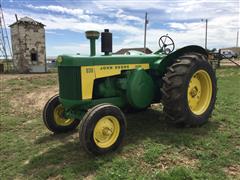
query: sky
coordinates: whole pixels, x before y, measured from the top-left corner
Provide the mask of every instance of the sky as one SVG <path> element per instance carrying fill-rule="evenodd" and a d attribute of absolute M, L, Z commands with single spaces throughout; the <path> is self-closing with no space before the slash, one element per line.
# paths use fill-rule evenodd
<path fill-rule="evenodd" d="M 89 42 L 85 37 L 84 32 L 88 30 L 96 30 L 102 33 L 104 29 L 109 29 L 113 34 L 113 50 L 114 52 L 122 48 L 143 47 L 144 31 L 144 22 L 145 12 L 148 12 L 149 23 L 147 27 L 147 47 L 154 51 L 159 50 L 158 41 L 160 36 L 168 34 L 174 41 L 177 49 L 190 44 L 200 45 L 204 47 L 205 31 L 205 22 L 200 19 L 208 19 L 208 49 L 236 46 L 237 31 L 240 27 L 240 0 L 140 0 L 52 0 L 0 0 L 7 26 L 15 22 L 15 14 L 17 14 L 19 19 L 26 16 L 33 18 L 35 20 L 45 24 L 46 40 L 46 48 L 47 56 L 56 56 L 60 54 L 89 54 Z M 100 54 L 101 47 L 99 39 L 97 42 L 97 54 Z"/>

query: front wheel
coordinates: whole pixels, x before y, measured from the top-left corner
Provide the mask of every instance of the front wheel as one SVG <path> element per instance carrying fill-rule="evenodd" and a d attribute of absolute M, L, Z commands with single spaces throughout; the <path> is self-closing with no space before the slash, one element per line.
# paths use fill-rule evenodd
<path fill-rule="evenodd" d="M 74 119 L 66 118 L 64 115 L 64 107 L 60 104 L 58 95 L 56 95 L 49 99 L 49 100 L 46 104 L 43 111 L 43 119 L 44 123 L 49 130 L 55 133 L 61 133 L 71 131 L 75 129 L 78 125 L 80 121 L 76 119 Z"/>
<path fill-rule="evenodd" d="M 177 123 L 182 123 L 195 126 L 201 125 L 205 123 L 211 115 L 216 99 L 216 79 L 215 74 L 211 66 L 208 62 L 205 56 L 195 53 L 187 54 L 180 57 L 169 67 L 167 72 L 163 78 L 163 82 L 162 92 L 163 96 L 162 100 L 164 107 L 164 111 L 170 122 Z"/>
<path fill-rule="evenodd" d="M 99 104 L 88 111 L 85 115 L 81 121 L 80 126 L 79 136 L 80 138 L 80 142 L 82 146 L 87 152 L 92 153 L 98 155 L 105 154 L 112 151 L 116 150 L 121 144 L 125 135 L 126 129 L 126 121 L 124 115 L 118 107 L 108 104 Z"/>

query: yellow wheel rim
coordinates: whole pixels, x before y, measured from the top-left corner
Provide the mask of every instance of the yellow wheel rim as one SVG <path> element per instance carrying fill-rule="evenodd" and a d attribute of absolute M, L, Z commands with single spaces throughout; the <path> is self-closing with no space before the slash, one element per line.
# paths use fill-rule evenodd
<path fill-rule="evenodd" d="M 209 106 L 211 100 L 212 94 L 212 82 L 210 77 L 208 73 L 204 70 L 198 70 L 197 72 L 193 74 L 192 78 L 190 80 L 188 88 L 188 95 L 187 93 L 188 103 L 189 107 L 194 114 L 199 115 L 203 114 L 206 111 Z"/>
<path fill-rule="evenodd" d="M 61 104 L 59 105 L 54 109 L 54 114 L 53 112 L 54 117 L 54 120 L 57 125 L 62 126 L 67 126 L 71 124 L 74 120 L 72 119 L 68 119 L 64 118 L 63 114 L 64 112 L 64 108 Z"/>
<path fill-rule="evenodd" d="M 93 136 L 95 142 L 98 147 L 103 148 L 107 148 L 113 145 L 116 141 L 119 135 L 120 131 L 120 125 L 117 119 L 113 116 L 105 116 L 99 120 L 96 125 L 94 129 Z"/>

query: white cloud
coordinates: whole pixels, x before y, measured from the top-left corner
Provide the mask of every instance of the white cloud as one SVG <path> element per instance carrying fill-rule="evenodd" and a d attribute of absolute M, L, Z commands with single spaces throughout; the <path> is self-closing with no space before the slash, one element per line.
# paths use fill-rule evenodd
<path fill-rule="evenodd" d="M 83 9 L 78 9 L 68 8 L 60 6 L 51 5 L 47 6 L 34 6 L 30 4 L 25 6 L 31 9 L 40 10 L 47 10 L 52 12 L 56 12 L 64 14 L 72 15 L 76 17 L 76 18 L 83 19 L 87 21 L 91 20 L 90 16 L 85 14 L 86 13 L 90 12 L 88 11 L 85 12 Z"/>
<path fill-rule="evenodd" d="M 185 24 L 184 23 L 180 23 L 172 22 L 173 23 L 168 23 L 171 28 L 179 29 L 180 30 L 186 30 L 187 28 Z"/>
<path fill-rule="evenodd" d="M 149 28 L 147 32 L 147 46 L 156 51 L 158 47 L 157 42 L 158 44 L 158 38 L 162 35 L 167 34 L 174 39 L 177 48 L 188 45 L 194 44 L 204 46 L 205 30 L 205 23 L 200 21 L 198 22 L 191 22 L 189 23 L 185 22 L 181 23 L 177 22 L 167 23 L 172 28 L 167 30 L 163 29 Z M 230 47 L 235 46 L 236 42 L 236 38 L 237 26 L 238 15 L 233 16 L 223 15 L 209 20 L 208 25 L 208 48 L 215 48 Z M 126 37 L 124 43 L 127 46 L 143 46 L 143 32 L 138 35 L 133 37 L 129 36 Z"/>
<path fill-rule="evenodd" d="M 63 33 L 59 33 L 55 31 L 46 30 L 45 33 L 50 34 L 59 35 L 60 36 L 65 35 Z"/>
<path fill-rule="evenodd" d="M 113 31 L 117 31 L 124 32 L 127 30 L 128 33 L 135 34 L 139 32 L 139 30 L 137 27 L 130 25 L 125 25 L 117 23 L 103 23 L 87 22 L 83 22 L 76 18 L 72 17 L 73 18 L 68 18 L 63 16 L 57 15 L 45 14 L 26 12 L 22 13 L 18 13 L 19 18 L 24 16 L 28 16 L 46 25 L 45 29 L 50 30 L 68 30 L 77 32 L 81 32 L 89 30 L 96 30 L 101 31 L 104 29 L 109 28 Z M 10 24 L 14 22 L 15 22 L 15 20 L 13 14 L 15 14 L 15 11 L 11 9 L 5 9 L 5 13 L 6 21 Z"/>
<path fill-rule="evenodd" d="M 90 53 L 90 44 L 89 40 L 85 40 L 84 42 L 80 43 L 71 43 L 56 45 L 50 48 L 59 54 L 69 54 L 76 55 L 78 52 L 80 55 L 84 55 L 88 56 Z M 100 50 L 101 52 L 100 40 L 97 40 L 96 43 L 96 54 L 100 55 L 101 54 Z M 117 48 L 113 50 L 115 51 L 120 49 L 116 46 L 114 47 Z M 50 51 L 49 53 L 51 53 Z"/>
<path fill-rule="evenodd" d="M 144 22 L 143 19 L 140 18 L 135 16 L 129 15 L 124 14 L 124 11 L 121 9 L 119 9 L 116 14 L 116 17 L 124 21 L 136 21 L 142 23 Z"/>
<path fill-rule="evenodd" d="M 92 2 L 98 7 L 105 10 L 109 8 L 112 9 L 125 9 L 125 8 L 134 10 L 138 10 L 155 9 L 162 9 L 166 8 L 167 3 L 166 3 L 163 1 L 154 1 L 150 0 L 150 1 L 141 0 L 135 1 L 137 0 L 125 0 L 121 1 L 115 0 L 117 1 L 111 1 L 100 0 Z"/>
<path fill-rule="evenodd" d="M 90 29 L 101 31 L 108 27 L 113 33 L 113 37 L 118 36 L 117 43 L 113 44 L 114 51 L 124 47 L 143 47 L 143 18 L 145 11 L 149 11 L 149 16 L 150 22 L 147 33 L 147 44 L 152 50 L 157 50 L 158 46 L 158 38 L 164 34 L 169 34 L 175 41 L 177 48 L 187 45 L 193 44 L 204 45 L 205 26 L 204 22 L 200 22 L 201 18 L 208 18 L 208 48 L 234 46 L 236 39 L 236 30 L 239 25 L 239 4 L 234 1 L 225 1 L 190 0 L 186 1 L 100 1 L 94 1 L 92 6 L 78 8 L 52 5 L 44 6 L 38 6 L 28 5 L 29 9 L 37 11 L 21 11 L 18 9 L 4 9 L 7 24 L 13 23 L 15 19 L 13 14 L 17 13 L 19 17 L 29 16 L 36 20 L 46 24 L 47 33 L 53 33 L 59 30 L 67 30 L 77 32 L 83 32 Z M 63 45 L 57 45 L 51 48 L 57 51 L 74 53 L 78 52 L 83 53 L 89 52 L 89 45 L 86 40 L 83 44 L 75 44 L 67 43 Z M 39 13 L 43 10 L 52 13 Z M 108 17 L 115 18 L 110 21 Z M 101 47 L 98 41 L 98 46 Z M 64 15 L 71 15 L 70 17 Z M 162 27 L 158 26 L 159 23 Z"/>

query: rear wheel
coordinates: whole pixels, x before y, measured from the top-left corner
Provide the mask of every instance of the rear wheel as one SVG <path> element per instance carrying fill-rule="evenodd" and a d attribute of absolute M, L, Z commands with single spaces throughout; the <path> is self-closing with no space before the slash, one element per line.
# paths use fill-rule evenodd
<path fill-rule="evenodd" d="M 82 120 L 80 124 L 80 130 L 79 132 L 80 142 L 83 147 L 87 152 L 92 153 L 97 155 L 101 154 L 105 154 L 112 151 L 116 150 L 121 144 L 125 135 L 126 129 L 126 121 L 124 115 L 118 107 L 108 104 L 101 104 L 94 107 L 87 112 Z"/>
<path fill-rule="evenodd" d="M 49 99 L 49 100 L 46 104 L 43 111 L 43 119 L 44 123 L 49 130 L 55 133 L 61 133 L 70 131 L 75 129 L 78 125 L 80 121 L 76 119 L 74 119 L 66 118 L 64 115 L 64 107 L 60 104 L 58 95 L 56 95 Z"/>
<path fill-rule="evenodd" d="M 216 79 L 215 74 L 213 70 L 207 60 L 205 56 L 196 53 L 192 53 L 180 57 L 169 67 L 167 72 L 163 78 L 164 83 L 161 90 L 163 95 L 162 101 L 164 106 L 164 111 L 166 115 L 170 122 L 175 123 L 182 123 L 195 126 L 204 124 L 207 121 L 213 110 L 216 98 Z"/>

